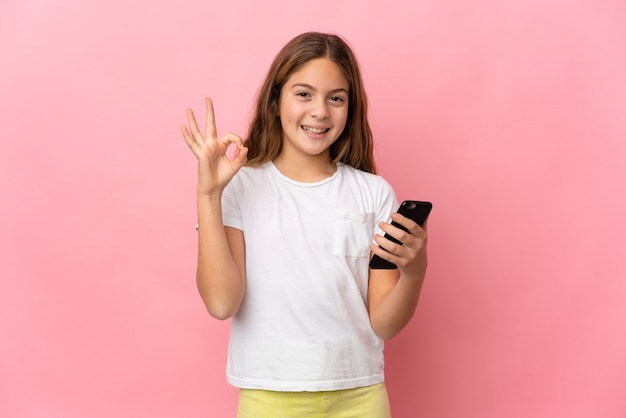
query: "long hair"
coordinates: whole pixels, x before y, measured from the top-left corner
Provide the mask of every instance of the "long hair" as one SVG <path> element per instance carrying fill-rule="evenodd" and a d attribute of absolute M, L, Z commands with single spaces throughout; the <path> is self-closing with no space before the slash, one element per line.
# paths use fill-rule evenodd
<path fill-rule="evenodd" d="M 275 159 L 280 154 L 283 138 L 283 133 L 279 117 L 279 102 L 281 90 L 288 78 L 304 64 L 311 60 L 326 57 L 337 65 L 348 82 L 349 86 L 348 114 L 345 129 L 330 148 L 331 163 L 342 162 L 360 170 L 372 173 L 376 172 L 373 154 L 373 139 L 367 116 L 367 100 L 359 67 L 354 53 L 345 41 L 337 35 L 314 32 L 308 32 L 295 37 L 284 46 L 275 57 L 257 97 L 254 114 L 250 125 L 246 142 L 248 149 L 248 160 L 247 165 L 256 166 Z"/>

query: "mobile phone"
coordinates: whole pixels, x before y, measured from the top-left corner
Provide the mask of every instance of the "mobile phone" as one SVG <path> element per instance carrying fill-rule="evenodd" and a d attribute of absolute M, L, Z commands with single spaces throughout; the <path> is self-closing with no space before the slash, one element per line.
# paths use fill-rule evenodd
<path fill-rule="evenodd" d="M 418 225 L 422 226 L 428 217 L 432 209 L 432 202 L 407 200 L 402 202 L 397 212 L 398 213 L 416 222 Z M 375 254 L 370 261 L 369 268 L 376 269 L 395 269 L 398 267 L 395 264 L 383 259 Z M 391 241 L 396 243 L 402 245 L 400 241 L 386 234 L 384 236 Z M 390 224 L 408 232 L 406 228 L 394 221 Z"/>

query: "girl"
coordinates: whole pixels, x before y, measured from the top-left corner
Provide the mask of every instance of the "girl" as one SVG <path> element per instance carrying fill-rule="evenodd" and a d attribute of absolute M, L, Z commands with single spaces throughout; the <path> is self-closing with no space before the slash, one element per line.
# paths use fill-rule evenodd
<path fill-rule="evenodd" d="M 394 336 L 407 324 L 415 310 L 427 266 L 426 231 L 412 221 L 394 212 L 390 217 L 408 229 L 408 233 L 385 222 L 398 204 L 390 184 L 375 174 L 372 137 L 367 117 L 367 102 L 357 61 L 347 42 L 335 35 L 307 32 L 291 40 L 276 56 L 260 91 L 246 142 L 232 132 L 218 138 L 211 99 L 206 99 L 206 130 L 202 134 L 191 110 L 187 110 L 188 127 L 180 127 L 186 142 L 198 160 L 198 248 L 197 287 L 210 314 L 217 319 L 232 318 L 226 380 L 240 389 L 238 417 L 391 417 L 383 373 L 383 341 Z M 373 253 L 399 266 L 397 270 L 374 270 L 367 266 Z M 232 159 L 226 157 L 226 148 L 233 143 L 238 150 Z M 386 232 L 404 244 L 398 246 L 382 236 Z"/>

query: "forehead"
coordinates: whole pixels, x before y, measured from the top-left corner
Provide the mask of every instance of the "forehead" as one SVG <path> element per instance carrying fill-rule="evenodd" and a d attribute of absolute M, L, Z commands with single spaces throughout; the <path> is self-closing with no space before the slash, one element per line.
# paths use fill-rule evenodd
<path fill-rule="evenodd" d="M 348 81 L 341 70 L 338 65 L 328 58 L 318 58 L 309 61 L 302 65 L 295 71 L 290 76 L 285 83 L 285 88 L 290 88 L 297 84 L 307 84 L 319 90 L 324 90 L 349 89 L 349 85 Z"/>

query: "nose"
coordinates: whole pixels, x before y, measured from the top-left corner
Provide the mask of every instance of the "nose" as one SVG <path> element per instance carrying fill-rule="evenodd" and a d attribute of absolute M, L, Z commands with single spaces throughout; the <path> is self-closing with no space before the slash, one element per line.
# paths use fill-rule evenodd
<path fill-rule="evenodd" d="M 313 101 L 312 107 L 310 111 L 310 115 L 315 118 L 320 119 L 324 119 L 330 116 L 329 112 L 328 103 L 326 99 L 319 98 L 321 99 Z"/>

